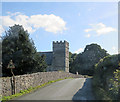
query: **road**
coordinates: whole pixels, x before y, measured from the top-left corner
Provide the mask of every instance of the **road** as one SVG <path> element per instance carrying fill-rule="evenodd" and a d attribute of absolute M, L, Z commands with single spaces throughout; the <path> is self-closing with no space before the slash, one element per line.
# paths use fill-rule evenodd
<path fill-rule="evenodd" d="M 20 97 L 16 99 L 19 100 L 93 100 L 95 99 L 93 93 L 92 94 L 91 84 L 91 80 L 93 79 L 87 78 L 76 78 L 74 79 L 67 79 L 56 82 L 49 85 L 45 87 L 41 88 L 34 92 Z"/>

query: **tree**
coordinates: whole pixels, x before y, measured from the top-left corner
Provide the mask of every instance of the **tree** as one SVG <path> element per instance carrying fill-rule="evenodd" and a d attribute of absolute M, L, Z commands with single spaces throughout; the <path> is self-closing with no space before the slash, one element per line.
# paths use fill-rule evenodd
<path fill-rule="evenodd" d="M 107 96 L 114 100 L 119 99 L 120 99 L 120 68 L 118 66 L 119 59 L 118 61 L 119 57 L 120 59 L 120 54 L 115 54 L 117 55 L 110 55 L 105 57 L 98 62 L 95 66 L 95 72 L 93 78 L 93 83 L 94 87 L 98 88 L 98 89 L 100 88 L 105 91 L 105 92 Z"/>
<path fill-rule="evenodd" d="M 78 71 L 74 69 L 74 60 L 76 59 L 77 55 L 78 54 L 72 54 L 70 51 L 69 54 L 69 71 L 72 72 L 72 73 Z"/>
<path fill-rule="evenodd" d="M 23 27 L 19 25 L 15 25 L 11 27 L 10 28 L 6 33 L 6 35 L 2 37 L 2 53 L 3 69 L 3 76 L 7 76 L 11 75 L 9 69 L 7 69 L 7 66 L 10 60 L 12 59 L 14 64 L 15 64 L 14 74 L 16 75 L 30 73 L 35 72 L 35 68 L 38 72 L 37 68 L 40 70 L 38 71 L 43 71 L 46 67 L 46 63 L 44 61 L 44 57 L 42 57 L 39 55 L 37 55 L 37 51 L 34 44 L 33 40 L 29 38 L 29 35 L 27 31 L 25 31 Z M 43 67 L 44 65 L 44 69 Z"/>
<path fill-rule="evenodd" d="M 100 59 L 105 57 L 105 56 L 109 55 L 106 50 L 103 49 L 99 46 L 101 45 L 94 44 L 90 44 L 89 46 L 88 44 L 84 50 L 84 52 L 80 53 L 77 55 L 72 63 L 70 63 L 70 67 L 72 67 L 72 68 L 71 72 L 76 73 L 77 70 L 80 74 L 82 74 L 93 75 L 94 71 L 94 66 Z"/>

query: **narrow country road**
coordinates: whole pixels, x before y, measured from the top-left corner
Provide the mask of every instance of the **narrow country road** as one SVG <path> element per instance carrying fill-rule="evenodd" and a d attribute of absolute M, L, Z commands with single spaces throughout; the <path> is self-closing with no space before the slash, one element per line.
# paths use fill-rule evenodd
<path fill-rule="evenodd" d="M 19 100 L 94 100 L 94 96 L 92 92 L 91 85 L 91 80 L 93 79 L 87 78 L 76 78 L 74 79 L 67 79 L 53 83 L 45 87 L 41 88 L 34 92 L 20 97 L 16 99 Z"/>

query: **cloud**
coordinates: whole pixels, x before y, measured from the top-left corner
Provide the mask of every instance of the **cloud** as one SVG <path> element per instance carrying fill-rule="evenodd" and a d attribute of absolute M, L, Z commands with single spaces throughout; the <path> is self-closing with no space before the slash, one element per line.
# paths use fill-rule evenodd
<path fill-rule="evenodd" d="M 106 25 L 102 23 L 97 23 L 99 24 L 90 24 L 91 28 L 83 30 L 88 33 L 89 32 L 94 31 L 97 35 L 98 36 L 110 33 L 110 32 L 114 32 L 117 31 L 115 28 L 106 26 Z"/>
<path fill-rule="evenodd" d="M 85 29 L 85 32 L 89 32 L 93 30 L 91 29 Z"/>
<path fill-rule="evenodd" d="M 85 37 L 89 38 L 91 35 L 89 34 L 88 33 Z"/>
<path fill-rule="evenodd" d="M 66 26 L 65 28 L 66 23 L 63 19 L 58 16 L 56 16 L 52 14 L 50 15 L 34 15 L 30 17 L 30 23 L 33 24 L 34 28 L 44 28 L 45 30 L 46 31 L 55 33 L 60 32 L 62 33 L 63 30 L 66 30 Z"/>
<path fill-rule="evenodd" d="M 18 24 L 23 26 L 26 31 L 27 29 L 29 33 L 35 32 L 37 29 L 42 28 L 45 30 L 45 31 L 55 33 L 53 34 L 62 33 L 65 29 L 66 31 L 66 22 L 60 17 L 53 14 L 47 15 L 48 14 L 40 15 L 42 14 L 28 16 L 23 14 L 19 12 L 12 13 L 8 12 L 6 13 L 10 14 L 6 16 L 2 16 L 2 23 L 3 27 L 13 26 L 14 24 Z"/>
<path fill-rule="evenodd" d="M 75 53 L 79 54 L 79 53 L 83 52 L 84 49 L 82 48 L 80 48 L 73 53 Z"/>

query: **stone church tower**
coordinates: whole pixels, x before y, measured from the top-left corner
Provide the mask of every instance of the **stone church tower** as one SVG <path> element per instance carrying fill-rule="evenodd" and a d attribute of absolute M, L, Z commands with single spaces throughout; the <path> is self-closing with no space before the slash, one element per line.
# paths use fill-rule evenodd
<path fill-rule="evenodd" d="M 53 40 L 53 57 L 52 66 L 54 70 L 62 70 L 68 72 L 69 72 L 69 43 L 67 41 L 61 42 L 63 41 L 57 42 L 59 41 L 55 42 Z"/>
<path fill-rule="evenodd" d="M 64 42 L 60 41 L 61 42 L 56 41 L 57 42 L 53 41 L 53 51 L 51 52 L 39 52 L 41 56 L 42 55 L 44 54 L 46 57 L 46 62 L 48 66 L 47 71 L 62 71 L 69 72 L 69 43 L 66 41 L 62 41 Z"/>

